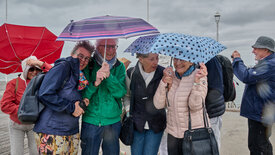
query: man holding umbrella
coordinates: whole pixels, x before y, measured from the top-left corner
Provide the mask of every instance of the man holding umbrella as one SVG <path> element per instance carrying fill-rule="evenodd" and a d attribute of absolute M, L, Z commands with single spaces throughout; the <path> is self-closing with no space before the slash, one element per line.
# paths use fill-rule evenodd
<path fill-rule="evenodd" d="M 90 103 L 85 112 L 82 119 L 81 146 L 83 155 L 89 155 L 98 154 L 101 143 L 102 145 L 103 154 L 107 154 L 118 155 L 120 150 L 119 145 L 119 137 L 121 126 L 120 117 L 122 110 L 121 98 L 126 94 L 125 75 L 125 68 L 123 64 L 118 60 L 116 56 L 116 52 L 118 40 L 116 39 L 103 39 L 101 40 L 96 40 L 96 50 L 94 56 L 92 60 L 89 64 L 89 68 L 84 69 L 84 73 L 90 84 L 83 92 L 83 98 L 90 100 Z M 105 55 L 106 53 L 106 58 L 104 59 Z"/>

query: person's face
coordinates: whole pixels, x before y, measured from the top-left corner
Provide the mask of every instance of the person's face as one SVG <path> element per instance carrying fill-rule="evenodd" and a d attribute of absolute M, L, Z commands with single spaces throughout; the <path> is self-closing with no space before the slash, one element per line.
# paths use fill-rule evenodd
<path fill-rule="evenodd" d="M 39 73 L 42 71 L 40 69 L 33 66 L 28 70 L 27 79 L 31 80 L 33 77 L 34 77 Z"/>
<path fill-rule="evenodd" d="M 73 59 L 74 58 L 78 58 L 80 62 L 80 70 L 83 70 L 88 64 L 91 57 L 91 56 L 90 52 L 86 49 L 82 47 L 80 47 L 77 49 L 75 54 L 72 54 Z"/>
<path fill-rule="evenodd" d="M 110 60 L 115 57 L 116 53 L 117 46 L 116 41 L 112 39 L 108 39 L 107 41 L 106 48 L 106 57 L 105 59 L 109 61 Z M 99 53 L 100 53 L 102 57 L 104 57 L 105 45 L 105 40 L 101 40 L 98 44 L 97 49 Z"/>
<path fill-rule="evenodd" d="M 182 60 L 175 58 L 173 59 L 174 65 L 175 70 L 179 73 L 178 74 L 182 76 L 189 68 L 189 67 L 193 65 L 194 64 L 188 61 Z"/>
<path fill-rule="evenodd" d="M 143 69 L 146 73 L 150 73 L 156 70 L 157 68 L 159 59 L 158 54 L 156 54 L 150 53 L 148 57 L 144 58 L 143 57 L 139 57 L 139 61 L 141 64 L 143 68 Z"/>
<path fill-rule="evenodd" d="M 260 60 L 268 55 L 269 53 L 267 49 L 257 48 L 253 48 L 253 51 L 252 52 L 255 56 L 255 60 Z"/>

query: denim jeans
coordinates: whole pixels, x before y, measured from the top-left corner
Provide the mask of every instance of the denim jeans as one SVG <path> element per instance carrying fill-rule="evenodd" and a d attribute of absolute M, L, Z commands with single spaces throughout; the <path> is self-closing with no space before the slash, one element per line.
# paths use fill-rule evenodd
<path fill-rule="evenodd" d="M 99 149 L 102 142 L 102 147 L 103 155 L 119 155 L 120 151 L 119 140 L 119 136 L 121 127 L 121 123 L 120 121 L 118 122 L 110 125 L 102 126 L 98 126 L 84 122 L 82 122 L 81 137 L 81 143 L 82 155 L 98 155 L 99 153 Z"/>
<path fill-rule="evenodd" d="M 264 126 L 261 122 L 253 121 L 255 120 L 248 119 L 248 146 L 250 151 L 250 155 L 271 155 L 273 154 L 272 151 L 273 150 L 272 145 L 269 140 L 270 135 L 271 137 L 271 131 L 268 135 L 267 133 L 269 133 L 267 130 L 271 130 L 271 128 L 268 128 Z"/>
<path fill-rule="evenodd" d="M 211 127 L 213 130 L 218 146 L 218 147 L 220 151 L 221 141 L 221 136 L 222 120 L 222 116 L 220 116 L 216 117 L 210 118 L 210 121 Z"/>
<path fill-rule="evenodd" d="M 10 120 L 9 125 L 10 139 L 11 155 L 23 155 L 24 153 L 24 143 L 25 135 L 27 136 L 28 142 L 29 154 L 32 155 L 38 155 L 38 151 L 36 146 L 34 134 L 33 130 L 32 130 L 34 125 L 32 124 L 20 124 L 13 122 L 15 121 Z"/>
<path fill-rule="evenodd" d="M 134 155 L 157 155 L 163 133 L 163 131 L 158 133 L 154 133 L 154 131 L 149 129 L 150 130 L 145 129 L 142 133 L 135 130 L 134 133 L 134 138 L 133 143 L 131 146 L 131 154 Z"/>

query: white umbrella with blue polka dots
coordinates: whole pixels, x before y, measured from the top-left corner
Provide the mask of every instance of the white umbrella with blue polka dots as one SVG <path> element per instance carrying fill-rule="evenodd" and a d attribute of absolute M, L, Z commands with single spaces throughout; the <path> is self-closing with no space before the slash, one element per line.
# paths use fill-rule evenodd
<path fill-rule="evenodd" d="M 198 63 L 203 62 L 204 64 L 220 52 L 227 48 L 226 47 L 213 39 L 208 37 L 203 37 L 188 35 L 177 33 L 164 33 L 162 34 L 140 37 L 133 42 L 124 52 L 137 53 L 145 54 L 150 53 L 156 53 L 165 55 L 169 56 L 194 63 Z"/>

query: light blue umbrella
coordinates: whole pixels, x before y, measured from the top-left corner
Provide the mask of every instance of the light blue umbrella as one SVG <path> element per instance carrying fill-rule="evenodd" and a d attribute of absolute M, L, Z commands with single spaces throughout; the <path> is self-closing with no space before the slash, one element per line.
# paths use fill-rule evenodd
<path fill-rule="evenodd" d="M 124 52 L 137 53 L 145 54 L 150 53 L 156 53 L 165 55 L 169 56 L 194 63 L 198 63 L 203 62 L 204 64 L 220 52 L 227 48 L 226 47 L 213 39 L 206 37 L 202 37 L 182 34 L 176 33 L 164 33 L 162 34 L 140 37 L 133 42 Z"/>

